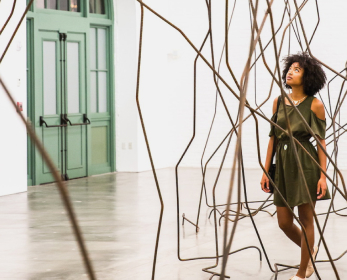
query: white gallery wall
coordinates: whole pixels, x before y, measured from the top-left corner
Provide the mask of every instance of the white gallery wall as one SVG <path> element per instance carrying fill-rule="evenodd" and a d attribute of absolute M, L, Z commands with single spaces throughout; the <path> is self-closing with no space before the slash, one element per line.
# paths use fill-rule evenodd
<path fill-rule="evenodd" d="M 196 53 L 179 32 L 145 9 L 140 88 L 140 102 L 155 167 L 159 168 L 172 167 L 176 165 L 193 136 L 194 64 Z M 115 51 L 117 72 L 116 76 L 117 136 L 117 171 L 142 171 L 151 169 L 135 101 L 137 65 L 137 53 L 140 23 L 140 6 L 137 1 L 115 0 L 115 9 L 117 10 L 116 37 L 117 42 Z M 232 127 L 231 123 L 221 101 L 220 97 L 216 97 L 216 88 L 212 71 L 200 57 L 197 61 L 196 92 L 196 119 L 195 136 L 180 165 L 188 167 L 200 167 L 201 163 L 205 164 Z M 326 1 L 319 1 L 320 21 L 310 47 L 314 55 L 329 66 L 339 71 L 344 69 L 347 58 L 347 36 L 343 30 L 347 23 L 347 19 L 344 14 L 347 8 L 347 1 L 340 0 L 333 3 Z M 208 15 L 205 1 L 193 0 L 189 1 L 145 0 L 146 4 L 182 30 L 196 48 L 200 48 L 208 30 Z M 229 64 L 239 82 L 248 56 L 251 28 L 248 1 L 237 1 L 229 32 Z M 225 1 L 212 1 L 212 25 L 215 69 L 217 69 L 221 58 L 220 74 L 238 95 L 239 92 L 226 66 L 225 52 L 221 55 L 225 39 Z M 261 59 L 251 71 L 247 95 L 248 102 L 254 107 L 265 101 L 269 95 L 272 80 Z M 251 117 L 244 123 L 242 141 L 245 167 L 260 169 L 258 159 L 255 119 Z M 307 36 L 311 38 L 318 20 L 315 1 L 308 1 L 301 13 Z M 276 38 L 278 49 L 282 38 L 284 29 L 288 21 L 288 14 L 284 18 L 284 24 L 280 26 L 283 17 L 284 1 L 275 1 L 273 6 L 275 30 L 281 26 Z M 261 161 L 265 160 L 270 125 L 258 115 L 259 140 Z M 290 53 L 296 53 L 302 49 L 292 29 L 284 35 L 281 57 Z M 239 102 L 219 80 L 218 84 L 232 119 L 236 120 Z M 340 137 L 339 144 L 338 164 L 341 169 L 347 169 L 347 134 Z M 329 85 L 332 112 L 334 112 L 342 83 L 342 78 L 336 78 Z M 280 94 L 278 87 L 274 85 L 270 98 L 261 108 L 261 113 L 270 118 L 272 114 L 273 99 Z M 226 147 L 226 141 L 208 164 L 209 167 L 219 167 Z M 275 70 L 274 48 L 271 42 L 265 52 L 265 59 L 271 69 Z M 224 167 L 231 168 L 236 138 L 234 134 L 231 141 L 229 151 L 226 156 Z M 327 86 L 320 93 L 327 107 L 327 127 L 331 125 L 331 116 Z M 271 27 L 268 19 L 260 36 L 264 47 L 271 37 Z M 212 64 L 210 41 L 208 39 L 201 53 Z M 260 24 L 266 10 L 266 1 L 260 1 L 258 20 Z M 347 115 L 343 113 L 347 108 L 346 101 L 342 106 L 340 120 L 341 125 L 347 123 Z M 299 27 L 299 38 L 304 49 L 305 44 L 303 35 Z M 325 69 L 329 81 L 336 75 L 330 71 Z M 215 110 L 215 105 L 217 109 L 211 133 L 207 141 Z M 234 1 L 229 1 L 229 17 L 234 7 Z M 245 109 L 245 117 L 249 115 L 249 110 Z M 261 54 L 258 47 L 255 55 Z M 333 131 L 329 128 L 327 136 Z M 293 14 L 294 3 L 291 0 Z M 330 143 L 328 151 L 333 149 Z M 129 43 L 126 47 L 123 40 Z"/>
<path fill-rule="evenodd" d="M 136 80 L 137 49 L 136 24 L 136 1 L 118 0 L 114 2 L 115 28 L 114 40 L 115 74 L 116 100 L 116 138 L 116 165 L 117 171 L 127 171 L 134 172 L 138 171 L 137 160 L 138 162 L 137 127 L 139 122 L 137 113 L 135 100 Z"/>
<path fill-rule="evenodd" d="M 200 57 L 196 64 L 196 117 L 195 135 L 193 131 L 194 109 L 194 62 L 197 54 L 179 32 L 145 9 L 142 54 L 142 62 L 139 98 L 155 167 L 163 168 L 176 166 L 190 141 L 190 146 L 180 163 L 181 167 L 199 167 L 207 161 L 230 130 L 232 126 L 220 98 L 216 94 L 216 87 L 211 70 Z M 114 0 L 115 28 L 114 39 L 116 102 L 116 157 L 117 171 L 127 171 L 136 172 L 151 169 L 140 121 L 137 111 L 135 98 L 140 20 L 140 4 L 135 0 Z M 27 190 L 27 142 L 26 131 L 4 93 L 0 88 L 0 122 L 2 135 L 0 146 L 0 173 L 1 179 L 0 196 Z M 332 3 L 325 1 L 319 1 L 320 19 L 318 28 L 311 44 L 312 51 L 316 57 L 338 71 L 343 71 L 347 58 L 347 36 L 344 31 L 347 21 L 344 12 L 347 8 L 347 1 L 337 0 Z M 205 1 L 193 0 L 189 1 L 148 0 L 144 2 L 183 31 L 194 46 L 199 49 L 206 35 L 208 28 L 207 10 Z M 24 21 L 0 67 L 0 74 L 18 102 L 22 102 L 25 116 L 26 112 L 26 30 Z M 229 63 L 239 82 L 248 54 L 251 30 L 248 1 L 237 1 L 229 32 Z M 225 25 L 224 2 L 212 1 L 212 22 L 215 69 L 220 69 L 220 74 L 237 94 L 240 94 L 226 66 L 225 51 L 222 56 L 225 33 Z M 261 60 L 251 72 L 247 95 L 248 102 L 254 107 L 267 99 L 272 80 Z M 245 167 L 259 169 L 254 118 L 250 117 L 243 125 L 243 153 L 245 161 Z M 331 105 L 329 102 L 327 85 L 320 93 L 327 107 L 327 123 L 329 128 L 342 83 L 342 78 L 334 78 L 335 74 L 326 69 L 328 80 L 332 80 L 329 86 Z M 310 38 L 318 21 L 316 12 L 315 1 L 309 1 L 301 13 L 306 32 Z M 12 19 L 1 36 L 0 45 L 0 53 L 2 53 L 25 7 L 22 0 L 17 6 Z M 232 119 L 236 121 L 238 101 L 219 80 L 218 84 Z M 261 160 L 264 161 L 268 139 L 269 124 L 261 118 L 257 117 L 258 123 Z M 289 47 L 289 32 L 284 35 L 282 55 L 298 52 L 301 48 L 295 35 L 291 30 Z M 347 141 L 345 133 L 339 140 L 338 166 L 342 169 L 347 169 Z M 281 1 L 275 1 L 273 8 L 276 29 L 280 27 L 284 5 Z M 273 99 L 280 94 L 275 85 L 269 99 L 260 109 L 270 119 Z M 12 7 L 12 1 L 2 0 L 0 12 L 0 26 L 2 27 Z M 208 164 L 209 167 L 219 167 L 226 147 L 226 141 Z M 229 151 L 226 156 L 224 167 L 231 168 L 235 144 L 235 134 L 231 140 Z M 272 43 L 265 52 L 265 58 L 270 68 L 276 69 Z M 265 46 L 272 35 L 268 20 L 261 35 L 262 42 Z M 210 41 L 208 39 L 202 51 L 205 58 L 212 64 Z M 341 108 L 340 124 L 347 124 L 346 103 Z M 264 1 L 261 1 L 258 17 L 260 22 L 266 9 Z M 285 25 L 281 26 L 276 39 L 279 47 Z M 229 17 L 234 7 L 234 1 L 229 2 Z M 305 49 L 302 32 L 300 31 L 300 39 Z M 212 131 L 209 137 L 209 131 L 214 119 Z M 245 109 L 245 116 L 249 116 L 249 111 Z M 284 22 L 289 21 L 286 14 Z M 255 53 L 259 56 L 259 47 Z M 330 143 L 328 151 L 333 149 Z"/>
<path fill-rule="evenodd" d="M 0 148 L 0 176 L 1 180 L 0 187 L 0 195 L 4 195 L 27 191 L 27 141 L 26 130 L 24 126 L 21 122 L 15 110 L 5 94 L 4 90 L 0 86 L 0 125 L 1 129 Z M 16 101 L 22 102 L 24 115 L 26 115 L 26 24 L 25 19 L 13 41 L 4 59 L 0 65 L 0 76 L 6 84 Z M 2 55 L 11 36 L 25 9 L 25 1 L 17 1 L 16 8 L 11 20 L 1 35 L 0 40 L 0 56 Z M 9 0 L 2 0 L 0 10 L 0 27 L 2 28 L 12 8 L 13 1 Z"/>

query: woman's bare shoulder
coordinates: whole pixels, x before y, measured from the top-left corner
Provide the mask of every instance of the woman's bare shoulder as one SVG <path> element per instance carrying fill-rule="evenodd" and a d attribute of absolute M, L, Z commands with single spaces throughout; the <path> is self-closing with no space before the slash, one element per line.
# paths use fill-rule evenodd
<path fill-rule="evenodd" d="M 325 113 L 324 104 L 318 99 L 314 97 L 311 104 L 311 109 L 316 115 L 319 119 L 325 120 Z"/>
<path fill-rule="evenodd" d="M 274 99 L 273 106 L 273 114 L 275 114 L 277 110 L 277 108 L 278 96 Z"/>

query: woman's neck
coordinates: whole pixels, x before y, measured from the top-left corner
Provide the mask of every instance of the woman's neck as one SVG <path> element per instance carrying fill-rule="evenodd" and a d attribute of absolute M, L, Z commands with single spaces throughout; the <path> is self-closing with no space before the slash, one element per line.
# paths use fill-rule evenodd
<path fill-rule="evenodd" d="M 303 87 L 304 86 L 301 86 L 297 87 L 292 87 L 291 99 L 292 98 L 294 100 L 299 100 L 307 96 L 304 92 Z"/>

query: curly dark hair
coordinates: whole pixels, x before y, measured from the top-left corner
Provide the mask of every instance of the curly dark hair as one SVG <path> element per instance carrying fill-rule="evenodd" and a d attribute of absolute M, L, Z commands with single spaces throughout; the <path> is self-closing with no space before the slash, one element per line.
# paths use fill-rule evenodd
<path fill-rule="evenodd" d="M 321 90 L 324 86 L 326 82 L 326 77 L 325 73 L 322 68 L 320 63 L 318 61 L 311 57 L 305 52 L 299 53 L 297 54 L 290 55 L 286 57 L 281 61 L 284 61 L 284 66 L 282 75 L 282 79 L 283 83 L 286 88 L 291 89 L 291 86 L 286 84 L 286 76 L 289 69 L 292 64 L 296 62 L 304 69 L 303 82 L 305 95 L 313 96 Z"/>

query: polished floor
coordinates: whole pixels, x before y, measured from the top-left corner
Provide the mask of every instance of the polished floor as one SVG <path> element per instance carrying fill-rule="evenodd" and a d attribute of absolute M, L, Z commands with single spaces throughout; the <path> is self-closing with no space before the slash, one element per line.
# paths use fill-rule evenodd
<path fill-rule="evenodd" d="M 98 279 L 146 280 L 151 278 L 152 264 L 160 205 L 152 172 L 140 173 L 115 173 L 72 180 L 68 182 L 68 187 Z M 28 192 L 8 196 L 0 197 L 0 279 L 16 280 L 61 279 L 88 279 L 83 266 L 80 255 L 58 192 L 53 184 L 29 187 Z M 163 169 L 157 171 L 159 181 L 165 206 L 155 279 L 178 280 L 210 279 L 211 275 L 202 271 L 202 268 L 214 265 L 216 260 L 179 261 L 177 257 L 177 237 L 175 173 L 174 169 Z M 300 255 L 299 248 L 289 241 L 277 227 L 276 215 L 272 217 L 267 212 L 261 212 L 255 216 L 255 221 L 265 246 L 272 269 L 275 263 L 297 265 Z M 181 227 L 181 258 L 190 258 L 215 255 L 213 214 L 209 220 L 210 209 L 204 199 L 199 222 L 200 230 L 197 235 L 194 227 L 187 222 Z M 251 248 L 232 255 L 228 259 L 227 273 L 233 279 L 275 279 L 263 254 L 263 262 L 259 260 L 258 250 Z M 199 169 L 183 168 L 179 170 L 180 208 L 180 216 L 184 213 L 189 220 L 196 221 L 201 184 L 201 173 Z M 326 242 L 334 259 L 347 250 L 347 217 L 331 214 L 325 232 Z M 260 246 L 250 219 L 246 218 L 239 221 L 231 250 L 235 250 L 247 246 Z M 259 190 L 260 174 L 258 170 L 246 170 L 247 190 L 249 201 L 262 200 L 268 197 Z M 223 170 L 216 188 L 217 203 L 225 203 L 230 175 L 229 170 Z M 317 263 L 321 279 L 328 280 L 337 279 L 329 263 Z M 347 254 L 335 263 L 340 279 L 347 280 Z M 206 180 L 208 197 L 208 203 L 212 203 L 212 187 L 217 170 L 212 169 L 207 172 Z M 278 280 L 288 279 L 296 273 L 293 269 L 279 273 Z M 322 213 L 326 211 L 330 202 L 324 201 L 317 204 L 317 212 Z M 224 219 L 221 226 L 217 227 L 220 246 L 223 241 Z M 339 196 L 336 203 L 336 210 L 347 205 Z M 317 259 L 327 259 L 327 255 L 322 245 Z M 274 205 L 266 208 L 272 214 L 275 210 Z M 321 215 L 318 219 L 322 225 L 326 215 Z M 237 192 L 233 192 L 233 199 L 235 202 Z M 220 265 L 213 271 L 220 272 Z M 318 279 L 315 274 L 309 279 Z M 347 214 L 346 210 L 338 213 Z"/>

